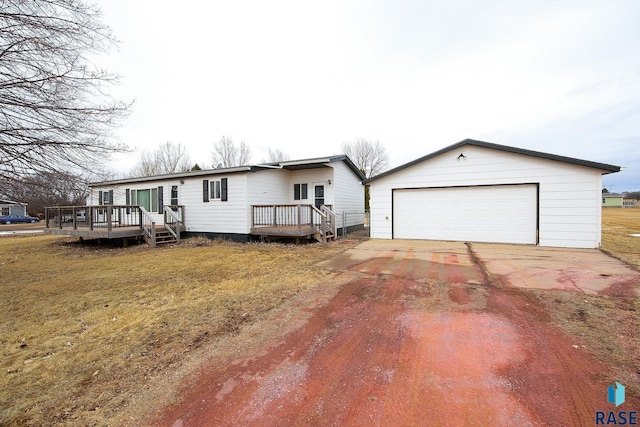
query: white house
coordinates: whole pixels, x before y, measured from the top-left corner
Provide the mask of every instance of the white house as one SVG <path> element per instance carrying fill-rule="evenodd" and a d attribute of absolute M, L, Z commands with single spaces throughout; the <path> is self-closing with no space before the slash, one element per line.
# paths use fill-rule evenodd
<path fill-rule="evenodd" d="M 2 199 L 0 202 L 0 215 L 15 215 L 22 216 L 27 215 L 27 204 L 9 200 Z"/>
<path fill-rule="evenodd" d="M 361 182 L 366 178 L 346 155 L 335 156 L 229 168 L 195 171 L 159 176 L 122 179 L 91 184 L 88 204 L 92 206 L 141 206 L 161 225 L 163 221 L 164 206 L 183 206 L 183 229 L 186 234 L 225 238 L 237 241 L 247 241 L 256 236 L 267 235 L 301 237 L 304 232 L 295 230 L 296 224 L 301 231 L 300 223 L 309 222 L 314 213 L 311 206 L 319 208 L 323 205 L 336 214 L 334 219 L 337 232 L 344 228 L 362 227 L 364 223 L 364 188 Z M 348 215 L 349 223 L 343 223 L 343 212 L 358 212 L 362 215 Z"/>
<path fill-rule="evenodd" d="M 621 167 L 474 140 L 467 139 L 388 171 L 365 181 L 370 187 L 370 232 L 372 238 L 391 239 L 395 238 L 527 244 L 545 246 L 587 248 L 597 248 L 601 241 L 602 175 L 619 171 Z"/>

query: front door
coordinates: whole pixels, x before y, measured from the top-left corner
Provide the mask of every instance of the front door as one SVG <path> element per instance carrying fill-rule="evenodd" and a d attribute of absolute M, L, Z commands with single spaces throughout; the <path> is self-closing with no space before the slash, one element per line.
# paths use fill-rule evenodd
<path fill-rule="evenodd" d="M 320 206 L 325 204 L 325 189 L 324 185 L 315 185 L 314 190 L 315 198 L 315 202 L 314 204 L 316 208 L 320 209 Z"/>
<path fill-rule="evenodd" d="M 138 190 L 137 193 L 137 199 L 136 204 L 142 206 L 146 210 L 149 212 L 151 211 L 151 194 L 149 189 L 144 189 L 146 190 Z"/>

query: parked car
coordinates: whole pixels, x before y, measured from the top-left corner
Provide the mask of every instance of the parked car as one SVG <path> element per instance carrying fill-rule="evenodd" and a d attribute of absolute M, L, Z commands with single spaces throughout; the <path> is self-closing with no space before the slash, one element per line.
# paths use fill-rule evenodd
<path fill-rule="evenodd" d="M 83 210 L 76 212 L 76 221 L 79 222 L 86 222 L 86 212 Z M 73 222 L 73 215 L 64 215 L 62 216 L 63 222 L 68 223 Z"/>
<path fill-rule="evenodd" d="M 4 216 L 0 216 L 0 224 L 24 223 L 33 223 L 41 221 L 39 218 L 25 215 L 6 215 Z"/>

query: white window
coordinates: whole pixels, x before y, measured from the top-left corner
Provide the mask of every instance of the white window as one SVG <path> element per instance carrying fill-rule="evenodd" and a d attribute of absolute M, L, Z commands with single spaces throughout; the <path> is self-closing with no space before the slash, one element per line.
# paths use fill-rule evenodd
<path fill-rule="evenodd" d="M 212 181 L 214 180 L 210 181 L 210 199 L 213 200 L 220 200 L 221 198 L 221 182 L 220 180 Z"/>
<path fill-rule="evenodd" d="M 304 200 L 308 199 L 308 184 L 304 183 L 302 184 L 294 184 L 294 200 Z"/>

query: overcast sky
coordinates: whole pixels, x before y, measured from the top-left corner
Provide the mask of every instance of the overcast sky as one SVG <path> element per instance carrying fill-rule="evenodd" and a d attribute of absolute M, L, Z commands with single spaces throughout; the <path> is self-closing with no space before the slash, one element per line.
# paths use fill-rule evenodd
<path fill-rule="evenodd" d="M 124 100 L 135 100 L 132 114 L 116 135 L 132 148 L 149 148 L 168 140 L 188 146 L 193 162 L 210 168 L 212 144 L 225 134 L 252 146 L 254 163 L 263 160 L 269 147 L 283 150 L 294 159 L 339 154 L 341 143 L 362 137 L 384 143 L 394 167 L 467 138 L 558 154 L 626 167 L 622 172 L 605 176 L 604 185 L 611 191 L 640 190 L 640 0 L 494 1 L 365 0 L 361 1 L 217 1 L 99 0 L 106 21 L 122 44 L 100 60 L 123 77 L 121 84 L 110 92 Z M 130 159 L 118 159 L 120 166 L 132 163 Z"/>

